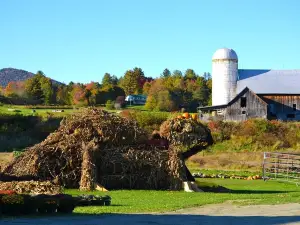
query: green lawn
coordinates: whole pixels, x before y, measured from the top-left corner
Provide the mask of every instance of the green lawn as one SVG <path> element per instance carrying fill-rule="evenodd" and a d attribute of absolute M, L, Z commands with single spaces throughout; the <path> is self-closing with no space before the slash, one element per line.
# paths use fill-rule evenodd
<path fill-rule="evenodd" d="M 262 176 L 262 171 L 256 171 L 250 172 L 252 171 L 234 170 L 236 171 L 230 170 L 225 170 L 207 169 L 200 168 L 198 167 L 200 166 L 196 167 L 198 165 L 194 165 L 191 163 L 187 163 L 187 165 L 191 173 L 199 173 L 199 172 L 203 174 L 210 175 L 215 175 L 219 174 L 231 176 L 231 175 L 238 176 L 246 177 L 251 176 L 258 175 Z"/>
<path fill-rule="evenodd" d="M 178 209 L 199 206 L 209 204 L 221 203 L 229 200 L 233 201 L 237 204 L 280 204 L 300 201 L 300 187 L 298 187 L 294 184 L 285 183 L 281 183 L 274 181 L 269 181 L 265 182 L 261 180 L 250 181 L 242 180 L 202 179 L 198 179 L 199 184 L 205 188 L 209 186 L 212 190 L 220 185 L 231 190 L 231 193 L 215 193 L 211 192 L 199 193 L 192 193 L 172 191 L 153 191 L 133 190 L 111 191 L 107 193 L 99 192 L 81 192 L 77 190 L 66 190 L 65 192 L 73 195 L 84 194 L 95 194 L 102 195 L 109 194 L 112 198 L 112 206 L 106 207 L 95 207 L 77 207 L 75 210 L 76 213 L 92 214 L 111 213 L 135 213 L 158 212 L 172 211 Z"/>
<path fill-rule="evenodd" d="M 58 117 L 64 116 L 72 113 L 78 110 L 70 109 L 64 109 L 63 108 L 64 112 L 53 112 L 51 111 L 55 109 L 49 107 L 49 110 L 48 108 L 44 109 L 35 109 L 36 112 L 33 112 L 33 110 L 24 106 L 11 105 L 0 105 L 0 114 L 6 114 L 11 115 L 20 114 L 26 116 L 26 115 L 45 116 L 50 115 Z M 57 109 L 59 109 L 58 107 Z"/>

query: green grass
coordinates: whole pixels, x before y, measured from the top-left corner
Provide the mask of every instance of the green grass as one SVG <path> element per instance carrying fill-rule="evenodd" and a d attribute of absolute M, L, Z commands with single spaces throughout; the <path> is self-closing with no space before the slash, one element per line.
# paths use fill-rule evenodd
<path fill-rule="evenodd" d="M 265 182 L 261 180 L 250 181 L 244 180 L 203 179 L 198 179 L 197 182 L 203 187 L 210 187 L 212 190 L 217 189 L 221 186 L 231 190 L 231 193 L 215 193 L 211 192 L 199 193 L 189 193 L 181 191 L 164 191 L 130 190 L 125 190 L 105 192 L 81 192 L 77 190 L 66 190 L 65 192 L 72 195 L 87 194 L 95 194 L 102 195 L 109 194 L 112 198 L 112 206 L 106 207 L 98 207 L 94 206 L 90 207 L 77 207 L 75 210 L 76 213 L 90 214 L 113 213 L 135 213 L 158 212 L 165 212 L 184 208 L 200 206 L 210 204 L 222 203 L 229 200 L 237 203 L 238 204 L 278 204 L 296 202 L 300 202 L 300 187 L 298 187 L 294 184 L 285 183 L 281 183 L 274 181 L 269 181 Z"/>
<path fill-rule="evenodd" d="M 125 109 L 130 109 L 144 111 L 148 111 L 150 110 L 146 109 L 144 105 L 127 105 Z"/>
<path fill-rule="evenodd" d="M 194 168 L 194 169 L 190 171 L 197 173 L 198 172 L 208 175 L 211 175 L 216 174 L 214 175 L 221 174 L 231 176 L 231 175 L 238 176 L 248 177 L 249 176 L 259 175 L 262 176 L 262 171 L 258 171 L 254 172 L 238 170 L 236 171 L 228 170 L 224 170 L 206 169 L 198 169 Z"/>
<path fill-rule="evenodd" d="M 49 108 L 50 109 L 35 109 L 35 111 L 37 112 L 33 113 L 32 109 L 28 108 L 24 106 L 10 105 L 1 105 L 0 108 L 0 114 L 4 114 L 13 115 L 20 114 L 26 116 L 30 115 L 39 116 L 46 117 L 44 116 L 50 115 L 56 117 L 61 117 L 72 113 L 76 111 L 78 110 L 70 109 L 64 109 L 63 108 L 64 112 L 52 112 L 53 109 Z M 8 109 L 12 109 L 17 111 L 11 111 Z"/>

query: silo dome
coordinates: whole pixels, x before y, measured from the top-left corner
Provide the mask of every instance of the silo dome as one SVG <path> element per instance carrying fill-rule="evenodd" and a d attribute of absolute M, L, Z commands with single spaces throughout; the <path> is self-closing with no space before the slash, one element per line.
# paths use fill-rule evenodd
<path fill-rule="evenodd" d="M 237 62 L 238 58 L 236 52 L 232 49 L 224 48 L 220 48 L 222 49 L 218 49 L 214 54 L 212 60 L 236 60 Z"/>

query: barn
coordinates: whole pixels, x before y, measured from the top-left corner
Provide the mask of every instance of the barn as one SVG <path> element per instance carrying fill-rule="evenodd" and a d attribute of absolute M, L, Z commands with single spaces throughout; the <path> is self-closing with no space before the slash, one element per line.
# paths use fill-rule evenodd
<path fill-rule="evenodd" d="M 216 51 L 212 59 L 212 106 L 202 107 L 198 107 L 199 115 L 203 120 L 212 119 L 220 119 L 228 121 L 241 121 L 253 118 L 259 118 L 283 120 L 300 120 L 300 70 L 268 70 L 238 69 L 238 57 L 234 50 L 223 48 Z"/>

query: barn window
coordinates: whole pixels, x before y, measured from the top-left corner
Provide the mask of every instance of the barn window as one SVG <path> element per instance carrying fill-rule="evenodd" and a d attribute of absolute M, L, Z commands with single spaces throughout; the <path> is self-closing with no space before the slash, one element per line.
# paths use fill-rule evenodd
<path fill-rule="evenodd" d="M 247 104 L 246 97 L 241 97 L 240 107 L 246 107 Z"/>
<path fill-rule="evenodd" d="M 297 110 L 296 105 L 297 104 L 293 104 L 293 111 L 296 111 Z"/>

